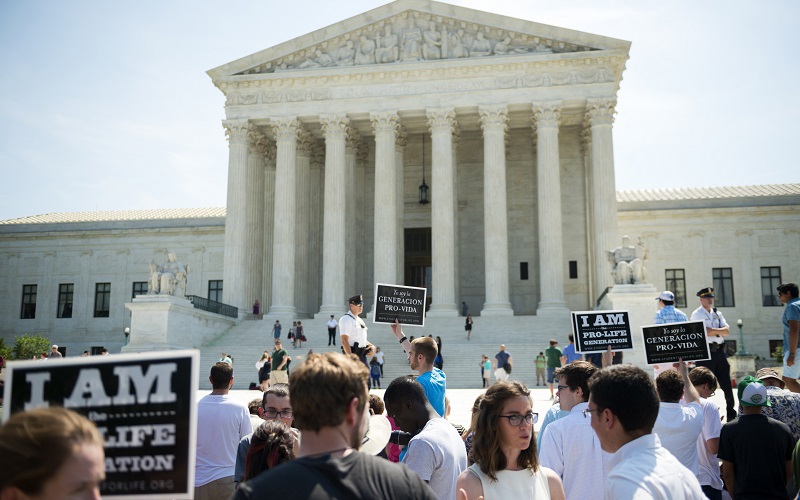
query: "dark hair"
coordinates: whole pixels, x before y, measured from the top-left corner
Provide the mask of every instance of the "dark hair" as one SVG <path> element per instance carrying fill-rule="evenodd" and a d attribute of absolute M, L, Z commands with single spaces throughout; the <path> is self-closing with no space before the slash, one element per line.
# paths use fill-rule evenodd
<path fill-rule="evenodd" d="M 696 367 L 689 372 L 689 379 L 694 386 L 702 386 L 708 384 L 713 392 L 715 390 L 719 387 L 717 378 L 711 370 L 705 367 Z"/>
<path fill-rule="evenodd" d="M 46 482 L 57 474 L 59 470 L 71 457 L 76 448 L 84 444 L 92 444 L 103 448 L 103 440 L 94 423 L 76 412 L 60 407 L 48 407 L 13 414 L 0 429 L 0 491 L 7 487 L 16 487 L 28 496 L 35 496 L 40 494 Z"/>
<path fill-rule="evenodd" d="M 225 362 L 217 362 L 212 367 L 210 371 L 210 377 L 213 389 L 228 389 L 231 381 L 233 378 L 233 367 L 229 364 Z"/>
<path fill-rule="evenodd" d="M 264 422 L 254 430 L 247 453 L 245 463 L 244 480 L 249 480 L 265 471 L 295 458 L 294 447 L 295 438 L 289 427 L 279 420 L 272 420 Z"/>
<path fill-rule="evenodd" d="M 628 364 L 620 364 L 599 370 L 589 379 L 589 388 L 591 392 L 591 399 L 599 410 L 609 409 L 619 420 L 624 430 L 629 433 L 636 432 L 650 433 L 658 416 L 659 400 L 654 384 L 648 373 L 636 366 Z"/>
<path fill-rule="evenodd" d="M 385 410 L 385 406 L 383 401 L 378 395 L 374 394 L 369 394 L 369 406 L 373 413 L 377 415 L 382 415 Z"/>
<path fill-rule="evenodd" d="M 682 375 L 672 368 L 659 374 L 656 380 L 656 388 L 660 401 L 672 403 L 679 402 L 683 395 L 684 387 L 684 380 Z"/>
<path fill-rule="evenodd" d="M 422 386 L 413 376 L 408 375 L 396 378 L 388 386 L 384 394 L 384 400 L 388 406 L 390 404 L 400 404 L 405 401 L 411 401 L 417 404 L 424 404 L 428 401 Z"/>
<path fill-rule="evenodd" d="M 432 337 L 421 337 L 414 340 L 412 344 L 416 354 L 422 354 L 428 364 L 432 364 L 438 354 L 438 348 L 437 344 Z"/>
<path fill-rule="evenodd" d="M 332 352 L 312 354 L 307 357 L 305 362 L 293 370 L 289 385 L 292 406 L 294 413 L 294 425 L 301 430 L 319 431 L 321 428 L 338 426 L 344 420 L 347 408 L 354 397 L 358 399 L 357 411 L 363 411 L 368 399 L 369 369 L 354 355 L 344 355 Z"/>
<path fill-rule="evenodd" d="M 250 414 L 253 415 L 258 415 L 258 410 L 262 405 L 262 400 L 259 398 L 258 398 L 251 400 L 248 404 L 248 409 Z"/>
<path fill-rule="evenodd" d="M 555 370 L 555 376 L 560 378 L 561 384 L 566 385 L 571 389 L 574 390 L 580 387 L 583 392 L 583 401 L 588 401 L 590 392 L 588 385 L 588 381 L 598 368 L 591 363 L 586 361 L 577 360 Z"/>
<path fill-rule="evenodd" d="M 510 400 L 524 395 L 531 401 L 530 392 L 526 386 L 519 381 L 507 382 L 501 381 L 492 385 L 485 393 L 484 398 L 480 405 L 478 416 L 475 422 L 473 444 L 471 452 L 476 464 L 480 467 L 482 472 L 493 480 L 497 480 L 496 473 L 506 469 L 510 464 L 506 464 L 506 458 L 502 450 L 497 425 L 505 403 Z M 536 441 L 532 436 L 528 448 L 522 451 L 518 457 L 515 466 L 530 469 L 535 472 L 539 466 L 537 455 Z"/>
<path fill-rule="evenodd" d="M 674 305 L 674 301 L 664 300 L 663 299 L 661 300 L 665 306 L 670 306 Z"/>
<path fill-rule="evenodd" d="M 555 339 L 551 339 L 549 342 L 550 346 L 553 346 L 558 344 L 558 343 Z"/>
<path fill-rule="evenodd" d="M 285 383 L 276 383 L 270 385 L 263 395 L 262 400 L 262 407 L 265 408 L 267 407 L 267 396 L 272 395 L 279 398 L 287 397 L 288 399 L 290 396 L 289 389 L 289 385 Z"/>
<path fill-rule="evenodd" d="M 568 340 L 571 342 L 574 342 L 574 338 L 573 334 L 569 334 L 568 336 Z"/>
<path fill-rule="evenodd" d="M 789 293 L 792 298 L 797 298 L 800 294 L 800 290 L 797 284 L 791 282 L 787 283 L 783 283 L 776 288 L 779 293 Z"/>

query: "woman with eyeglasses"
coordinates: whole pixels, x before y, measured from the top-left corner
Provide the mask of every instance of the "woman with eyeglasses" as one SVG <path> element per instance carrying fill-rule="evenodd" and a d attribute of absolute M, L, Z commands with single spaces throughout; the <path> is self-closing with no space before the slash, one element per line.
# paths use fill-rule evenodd
<path fill-rule="evenodd" d="M 561 480 L 553 471 L 539 465 L 533 427 L 539 416 L 533 412 L 530 392 L 526 386 L 519 381 L 494 383 L 486 392 L 484 399 L 480 404 L 478 416 L 475 422 L 473 443 L 471 454 L 476 462 L 458 477 L 459 498 L 463 500 L 474 500 L 481 496 L 487 500 L 512 498 L 564 500 L 565 496 Z"/>

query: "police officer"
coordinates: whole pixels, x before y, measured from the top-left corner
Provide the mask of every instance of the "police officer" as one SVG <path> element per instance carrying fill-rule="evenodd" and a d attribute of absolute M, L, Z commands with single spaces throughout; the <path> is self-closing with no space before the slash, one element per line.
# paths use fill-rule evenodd
<path fill-rule="evenodd" d="M 339 323 L 340 333 L 342 348 L 346 354 L 354 353 L 367 365 L 367 356 L 372 354 L 373 350 L 373 346 L 367 341 L 367 328 L 364 322 L 359 316 L 363 310 L 363 298 L 360 294 L 348 298 L 349 312 L 340 318 Z"/>
<path fill-rule="evenodd" d="M 701 305 L 691 315 L 691 321 L 704 321 L 706 329 L 711 360 L 695 362 L 696 366 L 704 366 L 713 372 L 717 379 L 720 387 L 725 392 L 727 420 L 731 421 L 736 418 L 730 374 L 730 368 L 724 346 L 724 337 L 728 336 L 730 329 L 722 314 L 714 305 L 714 288 L 706 287 L 697 292 Z"/>

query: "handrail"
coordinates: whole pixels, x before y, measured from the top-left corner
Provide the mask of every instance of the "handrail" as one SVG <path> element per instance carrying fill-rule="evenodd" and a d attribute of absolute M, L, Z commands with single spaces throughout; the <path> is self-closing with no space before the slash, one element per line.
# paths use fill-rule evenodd
<path fill-rule="evenodd" d="M 202 310 L 234 318 L 238 318 L 238 308 L 230 305 L 215 301 L 202 297 L 194 295 L 187 295 L 186 298 L 192 303 L 193 307 Z"/>

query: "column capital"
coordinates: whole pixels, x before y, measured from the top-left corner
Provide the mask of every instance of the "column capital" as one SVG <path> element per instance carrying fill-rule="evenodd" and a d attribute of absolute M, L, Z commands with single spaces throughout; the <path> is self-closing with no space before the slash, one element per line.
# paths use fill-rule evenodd
<path fill-rule="evenodd" d="M 461 130 L 459 125 L 458 122 L 455 122 L 453 127 L 452 134 L 453 135 L 452 140 L 453 146 L 456 147 L 459 145 L 460 141 L 461 134 Z"/>
<path fill-rule="evenodd" d="M 349 117 L 343 113 L 338 114 L 332 114 L 320 115 L 319 119 L 325 139 L 345 139 L 346 128 L 349 126 Z"/>
<path fill-rule="evenodd" d="M 561 114 L 561 101 L 545 101 L 541 102 L 534 102 L 532 105 L 533 115 L 532 120 L 534 129 L 538 129 L 546 127 L 557 128 L 560 126 Z"/>
<path fill-rule="evenodd" d="M 261 146 L 266 140 L 266 136 L 256 127 L 251 127 L 247 134 L 248 144 L 251 149 L 257 151 L 261 148 Z"/>
<path fill-rule="evenodd" d="M 322 169 L 325 163 L 325 148 L 324 144 L 319 141 L 314 141 L 312 148 L 311 155 L 311 167 L 315 169 Z"/>
<path fill-rule="evenodd" d="M 361 137 L 359 131 L 354 127 L 348 126 L 345 131 L 345 146 L 347 154 L 356 154 L 358 146 L 361 141 Z"/>
<path fill-rule="evenodd" d="M 306 156 L 310 156 L 312 152 L 312 148 L 314 140 L 312 134 L 304 129 L 299 129 L 297 136 L 297 140 L 296 151 L 298 155 Z"/>
<path fill-rule="evenodd" d="M 479 112 L 481 123 L 481 127 L 484 132 L 491 128 L 499 128 L 505 132 L 508 127 L 508 110 L 506 105 L 485 105 L 483 106 L 479 106 Z"/>
<path fill-rule="evenodd" d="M 380 133 L 391 133 L 396 134 L 398 126 L 400 125 L 400 118 L 397 111 L 381 111 L 379 112 L 370 112 L 370 119 L 372 123 L 373 130 L 376 135 Z"/>
<path fill-rule="evenodd" d="M 270 118 L 270 124 L 273 128 L 276 140 L 277 141 L 288 141 L 296 138 L 301 126 L 300 122 L 296 116 L 286 116 L 282 117 Z"/>
<path fill-rule="evenodd" d="M 402 126 L 398 126 L 395 145 L 397 150 L 403 151 L 408 144 L 408 133 L 406 128 Z"/>
<path fill-rule="evenodd" d="M 241 120 L 223 120 L 221 125 L 225 128 L 225 133 L 230 145 L 237 144 L 246 144 L 251 127 L 249 120 L 245 119 Z"/>
<path fill-rule="evenodd" d="M 427 124 L 432 134 L 434 130 L 443 131 L 452 131 L 453 127 L 456 122 L 456 114 L 454 108 L 432 108 L 426 110 Z"/>
<path fill-rule="evenodd" d="M 593 98 L 591 99 L 587 99 L 586 112 L 586 119 L 591 126 L 598 125 L 609 125 L 613 124 L 613 117 L 615 113 L 616 98 Z"/>

